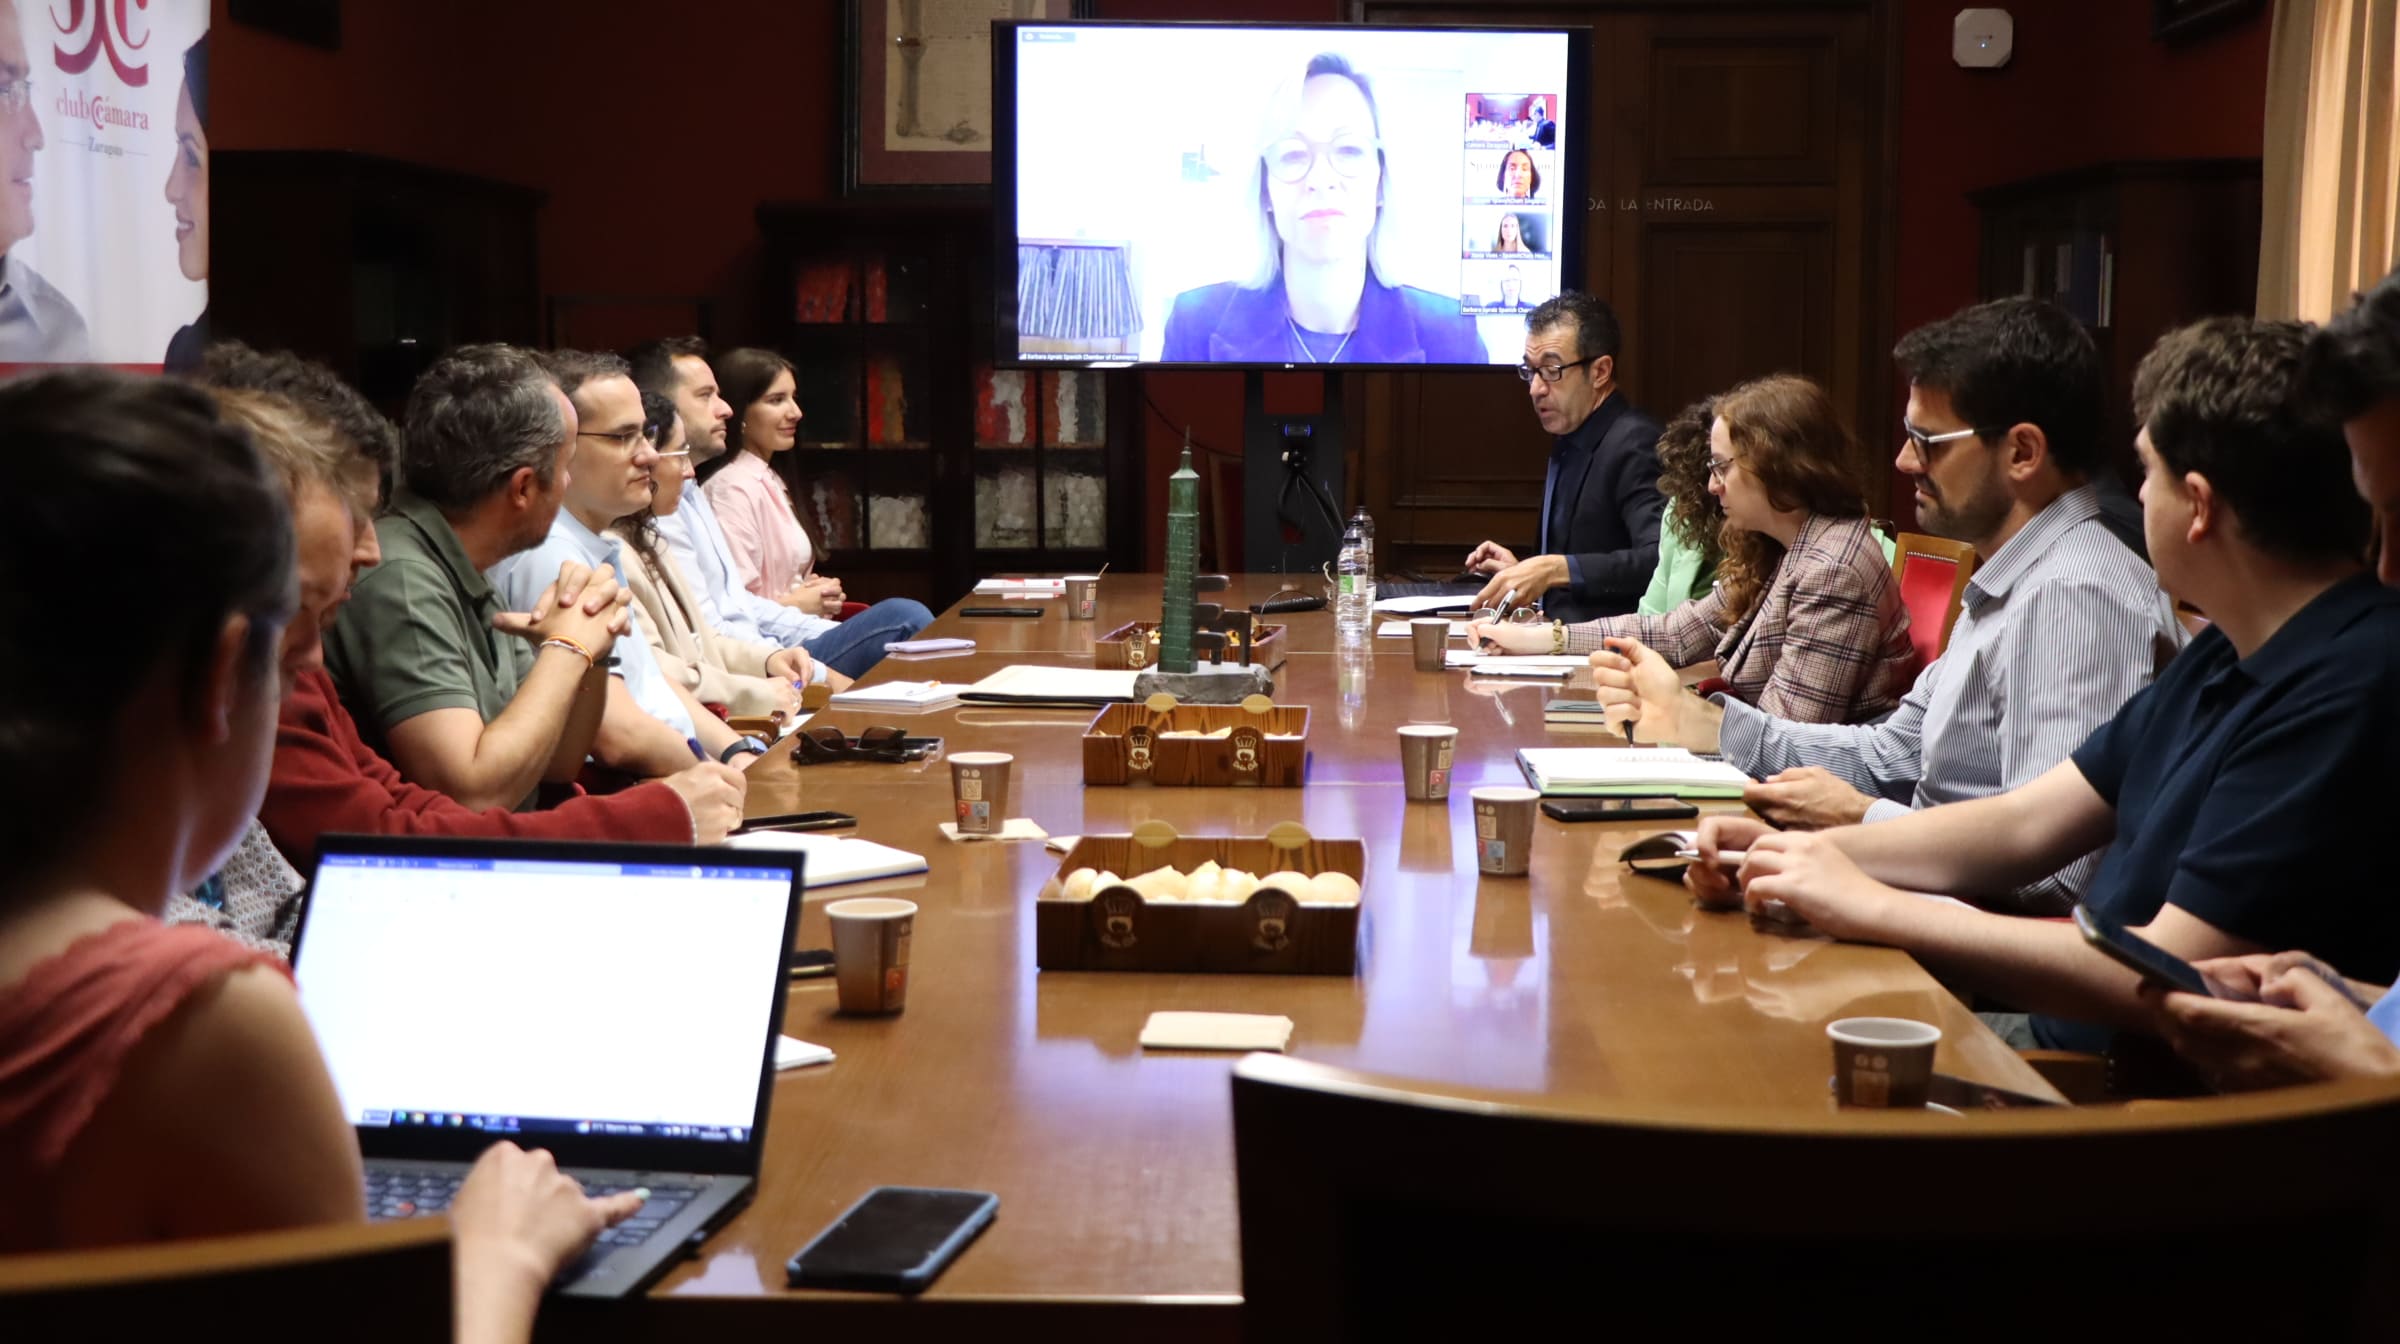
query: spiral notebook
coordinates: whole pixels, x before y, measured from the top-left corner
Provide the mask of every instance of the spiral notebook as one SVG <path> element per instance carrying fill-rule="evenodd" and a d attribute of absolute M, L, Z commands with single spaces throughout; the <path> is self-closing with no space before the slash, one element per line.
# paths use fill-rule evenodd
<path fill-rule="evenodd" d="M 1524 748 L 1517 751 L 1517 763 L 1529 784 L 1546 796 L 1643 796 L 1670 795 L 1682 798 L 1739 798 L 1750 777 L 1722 760 L 1706 759 L 1679 747 L 1599 748 Z"/>

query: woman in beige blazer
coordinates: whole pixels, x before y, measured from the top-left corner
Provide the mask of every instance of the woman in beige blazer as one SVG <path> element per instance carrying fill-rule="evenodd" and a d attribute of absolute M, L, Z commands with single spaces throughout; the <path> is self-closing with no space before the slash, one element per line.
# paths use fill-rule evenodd
<path fill-rule="evenodd" d="M 686 434 L 671 402 L 653 394 L 644 398 L 645 415 L 659 446 L 652 506 L 616 521 L 608 534 L 621 542 L 627 581 L 641 613 L 640 625 L 662 671 L 705 705 L 723 706 L 729 715 L 748 716 L 800 712 L 797 684 L 826 678 L 804 649 L 757 644 L 724 635 L 708 625 L 700 598 L 657 534 L 655 517 L 672 515 L 681 503 L 684 482 L 693 475 Z"/>

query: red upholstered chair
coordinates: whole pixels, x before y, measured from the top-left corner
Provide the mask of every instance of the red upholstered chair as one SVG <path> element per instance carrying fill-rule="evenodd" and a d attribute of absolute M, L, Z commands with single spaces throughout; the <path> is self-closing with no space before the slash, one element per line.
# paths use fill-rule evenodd
<path fill-rule="evenodd" d="M 839 611 L 829 619 L 837 621 L 843 621 L 868 610 L 870 604 L 856 601 L 844 601 Z"/>
<path fill-rule="evenodd" d="M 1893 567 L 1911 623 L 1910 636 L 1924 666 L 1941 656 L 1961 606 L 1964 589 L 1978 562 L 1973 550 L 1967 544 L 1919 534 L 1901 533 L 1897 536 Z"/>

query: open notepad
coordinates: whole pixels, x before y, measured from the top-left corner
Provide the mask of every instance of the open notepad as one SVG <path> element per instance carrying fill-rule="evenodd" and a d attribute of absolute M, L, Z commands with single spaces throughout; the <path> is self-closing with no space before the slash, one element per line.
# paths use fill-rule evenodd
<path fill-rule="evenodd" d="M 1749 779 L 1742 771 L 1721 761 L 1703 759 L 1680 747 L 1602 748 L 1521 748 L 1517 753 L 1518 765 L 1530 785 L 1547 796 L 1631 796 L 1670 795 L 1687 798 L 1739 798 Z"/>
<path fill-rule="evenodd" d="M 803 865 L 805 889 L 813 890 L 824 887 L 925 872 L 929 865 L 922 855 L 854 837 L 841 837 L 812 832 L 761 831 L 729 837 L 724 844 L 736 849 L 803 853 L 806 857 Z"/>
<path fill-rule="evenodd" d="M 968 686 L 959 695 L 966 702 L 1028 705 L 1097 706 L 1134 699 L 1135 670 L 1109 670 L 1012 664 Z"/>
<path fill-rule="evenodd" d="M 1452 669 L 1465 669 L 1482 676 L 1521 676 L 1545 678 L 1566 677 L 1589 666 L 1589 658 L 1585 655 L 1518 655 L 1486 654 L 1464 649 L 1449 649 L 1445 655 L 1445 666 Z"/>
<path fill-rule="evenodd" d="M 854 687 L 834 694 L 829 701 L 829 707 L 890 710 L 922 711 L 945 708 L 958 703 L 959 693 L 966 688 L 962 684 L 937 682 L 893 681 Z"/>
<path fill-rule="evenodd" d="M 1391 619 L 1382 621 L 1376 628 L 1376 636 L 1386 638 L 1413 638 L 1410 619 Z M 1471 623 L 1463 620 L 1451 620 L 1448 638 L 1464 637 Z"/>
<path fill-rule="evenodd" d="M 1377 600 L 1374 604 L 1374 611 L 1402 615 L 1426 615 L 1447 612 L 1465 612 L 1473 610 L 1473 594 L 1434 594 L 1405 597 L 1396 597 Z"/>
<path fill-rule="evenodd" d="M 1065 579 L 1054 578 L 995 577 L 981 580 L 975 585 L 974 592 L 978 596 L 1053 597 L 1064 592 Z"/>

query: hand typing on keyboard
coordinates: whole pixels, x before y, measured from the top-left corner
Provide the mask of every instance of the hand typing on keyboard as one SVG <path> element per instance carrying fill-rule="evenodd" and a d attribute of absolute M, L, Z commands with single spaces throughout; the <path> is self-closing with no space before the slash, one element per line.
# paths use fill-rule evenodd
<path fill-rule="evenodd" d="M 603 1232 L 644 1210 L 647 1192 L 638 1189 L 592 1196 L 559 1170 L 549 1152 L 527 1151 L 503 1140 L 485 1151 L 461 1184 L 451 1210 L 455 1232 L 456 1295 L 461 1339 L 488 1335 L 487 1323 L 531 1316 L 528 1308 L 560 1269 L 584 1251 Z"/>

